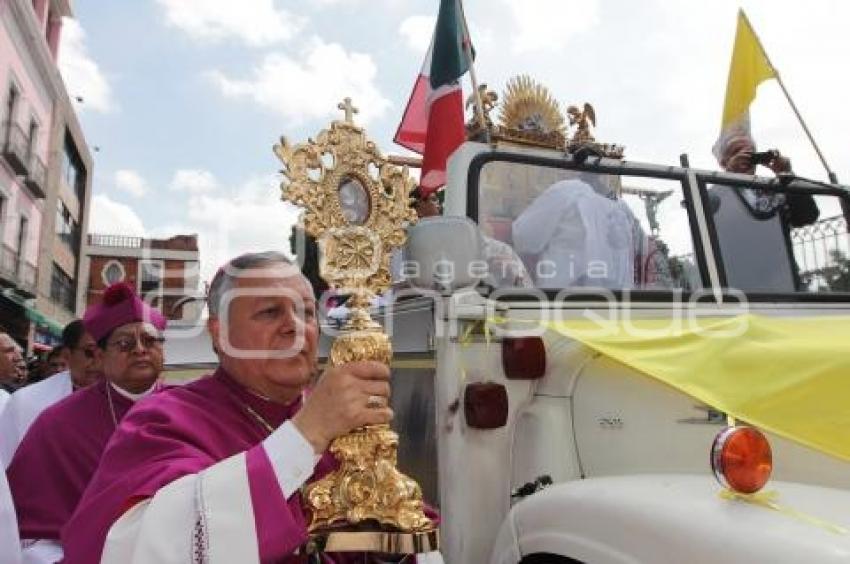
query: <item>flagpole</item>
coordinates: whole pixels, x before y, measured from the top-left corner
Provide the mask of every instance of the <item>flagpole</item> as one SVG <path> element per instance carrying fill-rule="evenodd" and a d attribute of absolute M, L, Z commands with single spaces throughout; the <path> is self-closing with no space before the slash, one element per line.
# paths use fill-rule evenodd
<path fill-rule="evenodd" d="M 474 69 L 474 63 L 471 48 L 471 38 L 468 27 L 462 0 L 457 0 L 461 15 L 461 18 L 464 30 L 463 46 L 465 55 L 469 66 L 469 73 L 473 88 L 473 94 L 477 117 L 482 129 L 485 133 L 488 143 L 490 137 L 479 89 L 477 78 Z"/>
<path fill-rule="evenodd" d="M 796 116 L 809 139 L 819 158 L 827 173 L 829 179 L 831 183 L 836 184 L 838 183 L 837 175 L 831 170 L 822 153 L 819 147 L 815 141 L 806 123 L 803 119 L 781 78 L 778 72 L 776 74 L 777 80 L 783 92 Z"/>
<path fill-rule="evenodd" d="M 827 173 L 830 182 L 834 184 L 838 183 L 837 175 L 832 171 L 806 123 L 793 100 L 783 81 L 779 72 L 773 64 L 768 55 L 758 35 L 755 31 L 742 8 L 740 11 L 753 36 L 756 40 L 765 58 L 770 66 L 773 70 L 777 81 L 783 93 L 802 127 Z"/>

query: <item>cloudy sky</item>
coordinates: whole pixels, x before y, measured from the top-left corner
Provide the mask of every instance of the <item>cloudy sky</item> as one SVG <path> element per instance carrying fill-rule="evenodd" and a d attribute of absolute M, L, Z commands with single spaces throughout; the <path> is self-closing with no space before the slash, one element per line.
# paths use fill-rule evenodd
<path fill-rule="evenodd" d="M 66 22 L 60 60 L 70 95 L 84 98 L 78 107 L 89 144 L 97 148 L 90 232 L 156 236 L 198 232 L 204 279 L 226 258 L 247 250 L 285 248 L 295 212 L 279 200 L 278 164 L 270 148 L 282 134 L 297 142 L 315 134 L 337 115 L 336 103 L 348 95 L 362 111 L 357 117 L 385 152 L 402 153 L 391 141 L 433 30 L 438 0 L 137 0 L 127 1 L 75 0 L 76 19 Z M 475 68 L 481 80 L 500 92 L 510 76 L 526 72 L 548 86 L 562 103 L 593 102 L 598 116 L 597 139 L 626 145 L 628 159 L 676 165 L 679 153 L 688 152 L 694 166 L 714 168 L 710 148 L 717 136 L 738 6 L 745 10 L 839 178 L 850 182 L 850 111 L 850 74 L 848 70 L 850 3 L 845 0 L 466 0 L 465 6 L 478 56 Z M 762 86 L 751 112 L 755 135 L 762 146 L 778 147 L 792 157 L 796 173 L 824 179 L 823 170 L 774 81 Z"/>

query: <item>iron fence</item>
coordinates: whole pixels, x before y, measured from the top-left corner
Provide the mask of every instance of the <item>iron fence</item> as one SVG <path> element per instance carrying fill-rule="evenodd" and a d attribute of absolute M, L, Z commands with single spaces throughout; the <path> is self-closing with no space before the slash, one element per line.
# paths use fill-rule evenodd
<path fill-rule="evenodd" d="M 801 279 L 810 291 L 850 291 L 850 236 L 846 219 L 841 214 L 820 220 L 810 225 L 791 230 L 791 240 Z"/>

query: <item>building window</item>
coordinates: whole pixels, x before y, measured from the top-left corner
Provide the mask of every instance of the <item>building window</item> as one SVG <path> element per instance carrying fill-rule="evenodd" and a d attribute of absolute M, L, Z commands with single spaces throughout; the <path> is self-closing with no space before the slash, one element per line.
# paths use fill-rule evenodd
<path fill-rule="evenodd" d="M 124 267 L 119 261 L 111 260 L 106 264 L 102 270 L 101 275 L 103 283 L 107 286 L 123 281 L 126 275 Z"/>
<path fill-rule="evenodd" d="M 75 289 L 74 280 L 62 270 L 60 266 L 55 263 L 53 265 L 51 283 L 51 299 L 64 307 L 69 311 L 73 312 L 75 308 Z"/>
<path fill-rule="evenodd" d="M 164 266 L 162 261 L 145 260 L 139 262 L 140 272 L 140 284 L 139 291 L 143 299 L 149 302 L 161 294 L 163 282 L 162 279 Z"/>
<path fill-rule="evenodd" d="M 57 204 L 55 226 L 55 231 L 58 237 L 74 251 L 76 251 L 79 245 L 79 233 L 80 229 L 78 224 L 71 214 L 70 210 L 62 200 L 59 200 Z"/>
<path fill-rule="evenodd" d="M 9 87 L 7 98 L 5 111 L 2 122 L 4 135 L 4 143 L 8 141 L 8 137 L 11 129 L 11 125 L 14 123 L 16 107 L 20 96 L 18 89 L 13 82 Z"/>
<path fill-rule="evenodd" d="M 25 261 L 26 247 L 28 231 L 28 218 L 21 216 L 19 222 L 18 240 L 17 251 L 18 255 L 17 260 L 19 266 Z"/>
<path fill-rule="evenodd" d="M 72 189 L 74 193 L 81 202 L 84 201 L 83 194 L 85 188 L 86 178 L 86 172 L 83 166 L 82 161 L 70 135 L 66 133 L 66 138 L 62 158 L 62 178 L 68 187 Z"/>
<path fill-rule="evenodd" d="M 29 135 L 27 149 L 27 161 L 31 162 L 30 160 L 36 151 L 36 147 L 38 136 L 39 124 L 33 117 L 30 122 L 29 131 Z"/>

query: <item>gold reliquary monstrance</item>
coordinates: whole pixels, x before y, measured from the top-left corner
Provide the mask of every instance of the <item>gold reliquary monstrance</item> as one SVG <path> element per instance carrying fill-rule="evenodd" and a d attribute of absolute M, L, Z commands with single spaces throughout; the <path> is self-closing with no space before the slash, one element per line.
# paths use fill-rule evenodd
<path fill-rule="evenodd" d="M 350 317 L 331 347 L 329 362 L 334 366 L 354 361 L 373 360 L 389 364 L 392 357 L 391 342 L 381 327 L 368 313 L 374 296 L 390 288 L 390 254 L 407 240 L 405 228 L 417 220 L 408 200 L 415 183 L 406 169 L 391 165 L 352 118 L 357 111 L 348 98 L 338 106 L 346 116 L 304 143 L 292 146 L 284 137 L 273 149 L 283 163 L 282 198 L 304 208 L 303 229 L 317 240 L 321 249 L 320 274 L 332 287 L 349 296 Z M 424 514 L 421 487 L 396 469 L 398 437 L 387 424 L 360 428 L 331 442 L 330 451 L 341 464 L 338 470 L 304 488 L 303 495 L 310 536 L 307 552 L 373 552 L 405 554 L 437 550 L 439 539 L 435 523 Z"/>

